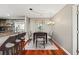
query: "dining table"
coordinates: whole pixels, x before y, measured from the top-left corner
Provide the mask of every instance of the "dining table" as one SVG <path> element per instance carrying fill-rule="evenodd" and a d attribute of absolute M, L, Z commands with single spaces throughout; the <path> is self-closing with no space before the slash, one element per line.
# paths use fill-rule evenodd
<path fill-rule="evenodd" d="M 39 37 L 40 38 L 44 38 L 45 36 L 46 45 L 47 43 L 47 33 L 45 32 L 34 32 L 33 35 L 33 44 L 35 44 L 36 38 Z"/>

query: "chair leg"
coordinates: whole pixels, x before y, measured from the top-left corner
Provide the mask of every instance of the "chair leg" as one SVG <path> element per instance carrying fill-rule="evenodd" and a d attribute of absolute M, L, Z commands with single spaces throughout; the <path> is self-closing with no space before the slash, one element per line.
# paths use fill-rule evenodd
<path fill-rule="evenodd" d="M 6 55 L 9 55 L 9 49 L 6 50 Z"/>
<path fill-rule="evenodd" d="M 44 42 L 44 49 L 45 47 L 45 40 Z"/>
<path fill-rule="evenodd" d="M 2 55 L 6 54 L 5 53 L 4 49 L 2 52 Z"/>
<path fill-rule="evenodd" d="M 36 41 L 36 49 L 37 47 L 37 39 Z"/>

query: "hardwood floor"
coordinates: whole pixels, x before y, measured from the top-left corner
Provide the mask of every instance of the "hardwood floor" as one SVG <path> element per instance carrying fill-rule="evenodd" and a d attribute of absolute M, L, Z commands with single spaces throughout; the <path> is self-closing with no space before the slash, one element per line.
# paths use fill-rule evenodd
<path fill-rule="evenodd" d="M 24 50 L 26 51 L 22 51 L 22 55 L 68 55 L 62 50 Z"/>
<path fill-rule="evenodd" d="M 68 54 L 64 52 L 56 43 L 52 41 L 58 48 L 58 50 L 26 50 L 22 51 L 21 55 L 66 55 Z"/>

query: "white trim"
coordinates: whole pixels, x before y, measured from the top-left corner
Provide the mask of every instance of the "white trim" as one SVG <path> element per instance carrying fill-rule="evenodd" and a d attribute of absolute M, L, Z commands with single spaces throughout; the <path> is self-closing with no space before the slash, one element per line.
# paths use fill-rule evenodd
<path fill-rule="evenodd" d="M 62 49 L 69 55 L 71 55 L 71 53 L 70 53 L 64 48 L 57 42 L 54 40 L 53 41 Z"/>
<path fill-rule="evenodd" d="M 72 36 L 73 42 L 73 55 L 77 55 L 77 51 L 76 53 L 77 47 L 77 15 L 76 17 L 77 13 L 77 5 L 73 5 L 72 8 L 72 25 L 73 37 Z"/>

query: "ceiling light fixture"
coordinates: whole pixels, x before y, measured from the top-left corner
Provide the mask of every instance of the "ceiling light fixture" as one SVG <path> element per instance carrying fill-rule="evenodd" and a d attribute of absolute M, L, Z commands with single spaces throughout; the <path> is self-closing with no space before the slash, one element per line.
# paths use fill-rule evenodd
<path fill-rule="evenodd" d="M 56 22 L 50 21 L 46 24 L 50 25 L 54 25 L 55 23 Z"/>
<path fill-rule="evenodd" d="M 53 22 L 51 18 L 47 23 L 49 25 L 54 25 L 55 24 L 54 20 Z"/>

